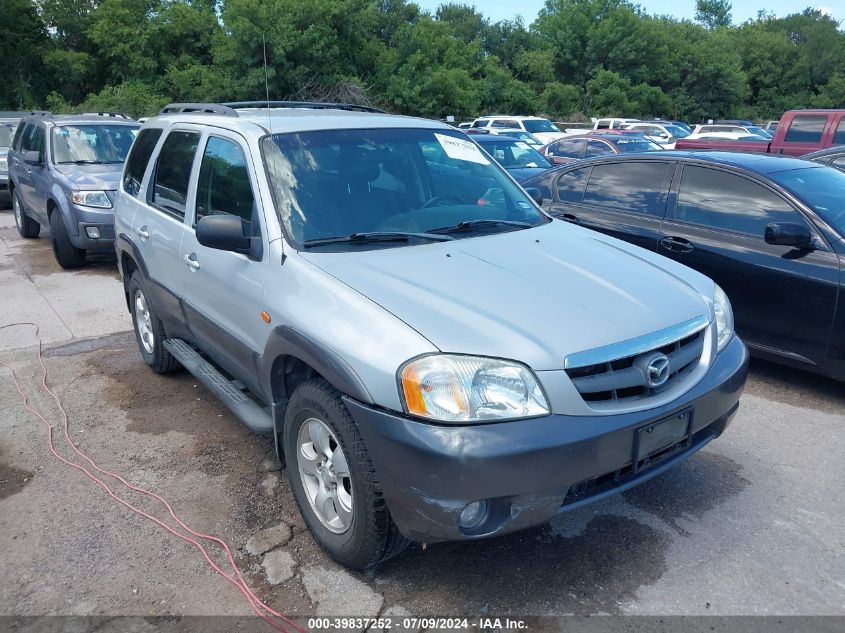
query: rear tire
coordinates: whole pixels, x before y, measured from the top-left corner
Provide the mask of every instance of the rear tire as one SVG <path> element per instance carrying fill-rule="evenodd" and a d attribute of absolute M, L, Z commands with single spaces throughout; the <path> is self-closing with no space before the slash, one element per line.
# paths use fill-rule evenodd
<path fill-rule="evenodd" d="M 73 269 L 81 267 L 85 264 L 85 250 L 77 248 L 71 243 L 70 238 L 60 213 L 59 209 L 54 209 L 50 217 L 51 243 L 56 260 L 63 269 Z"/>
<path fill-rule="evenodd" d="M 166 373 L 174 371 L 180 366 L 178 362 L 167 350 L 163 344 L 166 337 L 163 325 L 149 304 L 143 288 L 142 289 L 138 272 L 132 274 L 128 288 L 133 327 L 140 352 L 146 364 L 156 373 Z"/>
<path fill-rule="evenodd" d="M 38 237 L 40 233 L 41 227 L 40 223 L 28 217 L 25 212 L 23 204 L 17 191 L 13 192 L 12 206 L 17 229 L 21 237 L 29 239 Z"/>
<path fill-rule="evenodd" d="M 283 440 L 288 474 L 297 504 L 312 534 L 322 548 L 336 561 L 350 568 L 361 569 L 377 564 L 401 553 L 409 544 L 393 522 L 365 444 L 338 391 L 322 378 L 315 378 L 300 385 L 296 388 L 286 408 Z M 334 520 L 334 525 L 317 515 L 312 498 L 315 480 L 320 487 L 319 479 L 303 473 L 303 464 L 307 466 L 315 453 L 319 456 L 321 451 L 311 451 L 318 443 L 307 444 L 308 435 L 306 423 L 313 425 L 316 421 L 329 431 L 329 446 L 344 459 L 346 468 L 337 467 L 338 476 L 342 470 L 348 474 L 337 486 L 350 484 L 351 516 L 347 522 Z M 337 508 L 337 501 L 328 507 Z M 305 488 L 310 485 L 311 493 Z"/>

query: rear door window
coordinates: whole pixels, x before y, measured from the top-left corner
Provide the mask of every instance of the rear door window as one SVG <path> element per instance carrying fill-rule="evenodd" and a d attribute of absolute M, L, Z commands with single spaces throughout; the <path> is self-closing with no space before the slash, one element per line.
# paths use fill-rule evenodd
<path fill-rule="evenodd" d="M 149 202 L 156 208 L 183 221 L 185 215 L 191 172 L 200 137 L 199 132 L 180 131 L 176 130 L 169 133 L 162 147 L 157 160 L 155 173 L 149 195 Z"/>
<path fill-rule="evenodd" d="M 147 165 L 163 130 L 156 128 L 142 129 L 134 142 L 127 159 L 122 182 L 124 190 L 131 195 L 137 196 L 140 190 Z"/>
<path fill-rule="evenodd" d="M 19 125 L 16 131 L 15 136 L 13 142 L 13 149 L 17 151 L 21 151 L 21 145 L 23 137 L 31 131 L 32 124 L 28 123 L 27 124 Z"/>
<path fill-rule="evenodd" d="M 743 233 L 763 238 L 767 224 L 774 222 L 804 222 L 803 217 L 787 201 L 761 185 L 744 177 L 719 170 L 688 165 L 683 170 L 674 218 L 679 221 L 737 233 Z"/>
<path fill-rule="evenodd" d="M 797 115 L 792 120 L 786 133 L 785 138 L 785 142 L 808 143 L 816 143 L 820 142 L 827 122 L 827 115 Z"/>
<path fill-rule="evenodd" d="M 662 216 L 665 208 L 665 195 L 666 181 L 671 163 L 652 161 L 626 161 L 617 163 L 608 163 L 594 166 L 584 195 L 584 203 L 610 208 L 611 210 L 641 213 Z"/>

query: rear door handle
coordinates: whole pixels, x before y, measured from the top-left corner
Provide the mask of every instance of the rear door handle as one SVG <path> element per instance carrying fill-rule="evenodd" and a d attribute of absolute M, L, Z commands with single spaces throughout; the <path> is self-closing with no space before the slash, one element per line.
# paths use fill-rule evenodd
<path fill-rule="evenodd" d="M 196 254 L 194 252 L 184 255 L 183 259 L 186 264 L 191 270 L 195 271 L 200 268 L 200 263 L 198 262 Z"/>
<path fill-rule="evenodd" d="M 690 241 L 683 238 L 672 236 L 662 237 L 660 241 L 661 245 L 669 251 L 681 253 L 687 253 L 693 251 L 695 247 Z"/>
<path fill-rule="evenodd" d="M 137 234 L 142 240 L 146 240 L 150 237 L 150 233 L 149 233 L 146 225 L 145 225 L 135 230 Z"/>

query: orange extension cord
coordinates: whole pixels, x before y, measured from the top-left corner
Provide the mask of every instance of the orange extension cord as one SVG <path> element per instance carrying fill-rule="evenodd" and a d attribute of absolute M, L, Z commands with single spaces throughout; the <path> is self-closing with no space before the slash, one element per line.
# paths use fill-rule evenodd
<path fill-rule="evenodd" d="M 173 535 L 197 548 L 212 569 L 240 590 L 256 614 L 277 630 L 286 633 L 292 633 L 285 625 L 289 626 L 299 633 L 305 633 L 304 629 L 291 619 L 274 610 L 260 600 L 248 585 L 236 563 L 230 547 L 220 538 L 195 531 L 179 518 L 169 503 L 159 495 L 129 482 L 118 474 L 104 470 L 78 448 L 70 436 L 68 415 L 60 399 L 47 384 L 48 372 L 43 360 L 41 339 L 38 325 L 30 322 L 21 322 L 0 326 L 0 330 L 20 326 L 30 326 L 35 328 L 35 335 L 38 342 L 38 359 L 42 372 L 41 386 L 54 400 L 61 414 L 65 440 L 75 453 L 89 464 L 91 468 L 101 474 L 117 480 L 129 489 L 157 500 L 164 506 L 177 524 L 195 538 L 182 534 L 169 525 L 132 504 L 114 492 L 112 488 L 84 466 L 73 462 L 59 454 L 54 445 L 53 436 L 53 427 L 41 413 L 32 407 L 22 389 L 16 373 L 12 367 L 0 360 L 0 365 L 10 371 L 12 380 L 22 400 L 24 408 L 42 423 L 47 431 L 48 448 L 53 457 L 68 466 L 80 471 L 102 488 L 116 501 L 133 512 L 148 519 Z M 214 562 L 203 544 L 198 539 L 214 542 L 222 548 L 231 567 L 232 573 L 228 573 Z"/>

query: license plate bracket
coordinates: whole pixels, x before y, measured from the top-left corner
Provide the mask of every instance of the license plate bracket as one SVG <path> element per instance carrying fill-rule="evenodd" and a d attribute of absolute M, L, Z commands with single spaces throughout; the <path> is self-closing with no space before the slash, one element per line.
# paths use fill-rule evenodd
<path fill-rule="evenodd" d="M 688 446 L 690 441 L 692 420 L 692 409 L 689 408 L 667 417 L 648 424 L 636 430 L 633 451 L 634 461 L 633 466 L 635 472 L 648 465 L 649 459 L 664 450 L 678 444 Z"/>

